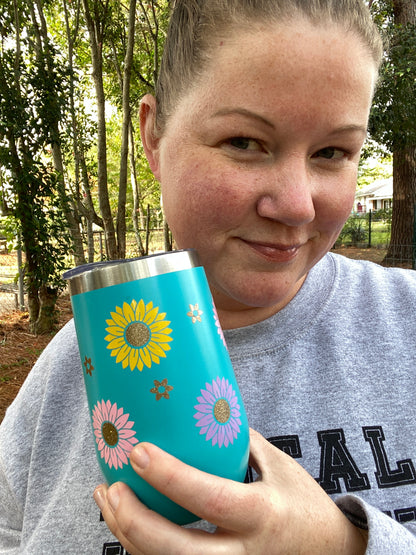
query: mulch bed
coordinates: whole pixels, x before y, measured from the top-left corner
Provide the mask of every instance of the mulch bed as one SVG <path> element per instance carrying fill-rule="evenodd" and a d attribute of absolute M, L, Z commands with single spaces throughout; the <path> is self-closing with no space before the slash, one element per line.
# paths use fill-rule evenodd
<path fill-rule="evenodd" d="M 50 341 L 55 333 L 36 336 L 29 332 L 29 316 L 27 312 L 21 312 L 16 310 L 0 316 L 0 422 L 2 421 L 5 411 L 18 392 L 28 373 L 42 351 Z M 58 322 L 56 327 L 58 331 L 72 316 L 70 300 L 69 295 L 63 295 L 57 300 L 57 313 Z"/>

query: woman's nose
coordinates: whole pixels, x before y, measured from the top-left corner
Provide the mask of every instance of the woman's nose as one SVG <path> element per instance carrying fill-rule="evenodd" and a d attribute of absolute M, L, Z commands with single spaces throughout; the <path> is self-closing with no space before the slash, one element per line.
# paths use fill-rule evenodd
<path fill-rule="evenodd" d="M 310 223 L 315 217 L 315 211 L 313 195 L 313 187 L 312 180 L 304 163 L 292 163 L 278 168 L 274 168 L 267 177 L 267 184 L 264 184 L 262 192 L 257 202 L 257 212 L 259 216 L 267 219 L 274 220 L 289 226 L 298 226 Z"/>

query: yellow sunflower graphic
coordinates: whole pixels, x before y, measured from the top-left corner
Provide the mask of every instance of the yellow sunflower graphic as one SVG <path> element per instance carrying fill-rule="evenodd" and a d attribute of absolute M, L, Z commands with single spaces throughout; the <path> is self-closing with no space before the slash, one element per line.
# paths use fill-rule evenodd
<path fill-rule="evenodd" d="M 161 357 L 166 358 L 166 351 L 170 350 L 169 343 L 173 340 L 170 335 L 172 331 L 169 327 L 170 321 L 165 320 L 166 313 L 159 313 L 159 307 L 154 307 L 152 302 L 145 304 L 142 298 L 138 303 L 134 300 L 129 304 L 125 301 L 122 308 L 116 306 L 115 312 L 111 312 L 111 319 L 106 320 L 108 335 L 104 338 L 108 342 L 107 349 L 111 350 L 111 356 L 116 358 L 116 363 L 121 363 L 124 368 L 130 367 L 132 371 L 137 367 L 141 372 L 144 366 L 150 368 L 153 363 L 159 364 Z"/>

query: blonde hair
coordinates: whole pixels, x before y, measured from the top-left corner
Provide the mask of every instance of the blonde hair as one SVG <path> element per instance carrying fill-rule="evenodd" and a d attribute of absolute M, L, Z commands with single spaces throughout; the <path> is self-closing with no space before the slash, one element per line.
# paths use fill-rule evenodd
<path fill-rule="evenodd" d="M 157 130 L 161 133 L 179 98 L 203 72 L 210 58 L 210 54 L 216 39 L 233 31 L 257 29 L 259 25 L 280 23 L 295 20 L 302 16 L 317 25 L 334 23 L 355 34 L 369 50 L 377 69 L 380 65 L 383 52 L 383 43 L 379 32 L 366 5 L 363 0 L 176 0 L 173 7 L 156 87 L 157 112 L 156 117 Z"/>

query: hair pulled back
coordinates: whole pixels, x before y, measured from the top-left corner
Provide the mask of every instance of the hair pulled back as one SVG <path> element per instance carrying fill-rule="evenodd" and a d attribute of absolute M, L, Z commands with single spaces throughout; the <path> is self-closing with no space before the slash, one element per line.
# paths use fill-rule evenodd
<path fill-rule="evenodd" d="M 158 132 L 162 131 L 179 98 L 203 72 L 210 58 L 210 54 L 216 39 L 227 36 L 232 32 L 258 30 L 267 25 L 295 21 L 302 17 L 308 19 L 314 25 L 325 25 L 334 23 L 355 34 L 369 50 L 377 68 L 380 64 L 383 50 L 382 39 L 367 7 L 363 0 L 174 0 L 173 7 L 156 87 L 157 112 L 156 121 Z"/>

